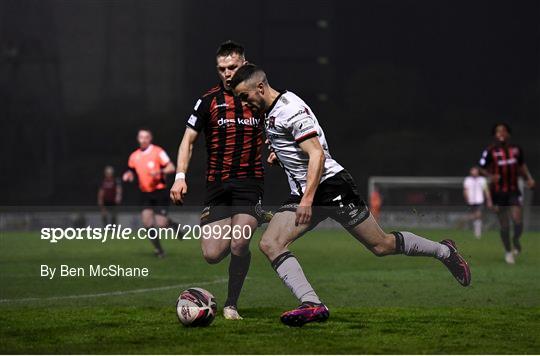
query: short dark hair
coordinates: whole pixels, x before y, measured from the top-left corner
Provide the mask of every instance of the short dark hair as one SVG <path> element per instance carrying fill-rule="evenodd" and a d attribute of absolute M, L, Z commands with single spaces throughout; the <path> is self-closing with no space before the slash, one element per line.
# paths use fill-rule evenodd
<path fill-rule="evenodd" d="M 137 132 L 138 134 L 141 131 L 146 131 L 150 133 L 152 135 L 153 135 L 152 130 L 147 126 L 143 126 L 139 128 Z"/>
<path fill-rule="evenodd" d="M 496 130 L 498 126 L 503 126 L 507 130 L 509 134 L 512 134 L 512 132 L 511 128 L 509 124 L 505 122 L 498 122 L 500 123 L 496 123 L 492 128 L 492 135 L 495 135 Z"/>
<path fill-rule="evenodd" d="M 220 45 L 217 50 L 216 53 L 216 57 L 227 56 L 234 54 L 237 54 L 243 57 L 245 56 L 245 51 L 244 47 L 240 44 L 231 40 L 228 40 Z"/>
<path fill-rule="evenodd" d="M 240 84 L 240 83 L 250 79 L 256 74 L 259 73 L 265 74 L 263 70 L 255 64 L 247 63 L 239 68 L 231 80 L 230 85 L 231 88 L 234 88 Z"/>

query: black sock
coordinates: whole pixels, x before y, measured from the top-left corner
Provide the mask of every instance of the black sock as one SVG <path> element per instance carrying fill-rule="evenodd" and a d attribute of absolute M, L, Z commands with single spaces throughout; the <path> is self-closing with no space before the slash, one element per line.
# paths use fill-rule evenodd
<path fill-rule="evenodd" d="M 510 238 L 510 234 L 509 227 L 503 227 L 505 228 L 501 228 L 500 233 L 501 239 L 505 248 L 506 252 L 510 252 L 511 250 Z"/>
<path fill-rule="evenodd" d="M 224 306 L 236 306 L 243 284 L 249 269 L 251 258 L 251 252 L 244 256 L 237 256 L 231 253 L 231 258 L 229 266 L 228 296 Z"/>
<path fill-rule="evenodd" d="M 521 249 L 520 238 L 523 231 L 523 226 L 520 222 L 519 224 L 514 224 L 514 228 L 513 243 L 515 248 L 519 251 L 521 251 Z"/>
<path fill-rule="evenodd" d="M 150 240 L 150 241 L 156 250 L 160 253 L 164 252 L 161 246 L 159 236 L 156 236 L 156 238 L 152 239 L 148 237 L 148 240 Z M 146 237 L 147 236 L 148 236 L 148 230 L 150 228 L 145 228 L 147 231 Z"/>

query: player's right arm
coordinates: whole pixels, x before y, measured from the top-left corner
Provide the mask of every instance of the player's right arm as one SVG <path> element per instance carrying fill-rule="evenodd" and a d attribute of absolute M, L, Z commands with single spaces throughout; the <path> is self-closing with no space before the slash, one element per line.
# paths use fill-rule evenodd
<path fill-rule="evenodd" d="M 203 130 L 207 123 L 210 115 L 210 109 L 211 97 L 205 96 L 198 100 L 195 105 L 193 111 L 186 124 L 186 129 L 178 150 L 177 166 L 175 180 L 170 192 L 170 199 L 175 204 L 183 204 L 185 195 L 187 194 L 186 174 L 188 169 L 192 154 L 193 146 L 200 132 Z"/>
<path fill-rule="evenodd" d="M 489 209 L 492 209 L 493 207 L 493 203 L 490 191 L 488 185 L 486 181 L 484 181 L 482 185 L 483 192 L 486 200 L 486 204 Z"/>
<path fill-rule="evenodd" d="M 128 160 L 128 168 L 124 173 L 122 176 L 122 180 L 125 182 L 133 182 L 135 177 L 135 168 L 133 154 L 131 154 Z"/>
<path fill-rule="evenodd" d="M 468 203 L 469 199 L 468 198 L 467 179 L 466 178 L 463 184 L 463 196 L 466 203 Z"/>
<path fill-rule="evenodd" d="M 178 150 L 177 167 L 175 181 L 170 191 L 170 199 L 176 204 L 182 204 L 184 201 L 184 197 L 187 193 L 187 185 L 185 175 L 187 172 L 192 155 L 193 146 L 199 134 L 197 131 L 189 127 L 187 127 Z"/>
<path fill-rule="evenodd" d="M 491 150 L 492 149 L 488 148 L 483 151 L 483 152 L 481 157 L 479 161 L 479 168 L 480 174 L 488 178 L 491 182 L 495 182 L 499 180 L 500 176 L 496 174 L 493 174 L 488 171 L 488 167 L 493 163 L 492 161 Z"/>

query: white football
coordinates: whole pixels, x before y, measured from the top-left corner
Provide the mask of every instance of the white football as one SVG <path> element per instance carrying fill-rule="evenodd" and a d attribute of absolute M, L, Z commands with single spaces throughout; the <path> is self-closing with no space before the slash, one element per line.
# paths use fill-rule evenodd
<path fill-rule="evenodd" d="M 215 317 L 217 310 L 217 305 L 214 296 L 206 290 L 201 288 L 189 288 L 181 293 L 176 303 L 176 311 L 178 319 L 183 325 L 195 327 L 198 326 L 207 326 L 211 324 Z"/>

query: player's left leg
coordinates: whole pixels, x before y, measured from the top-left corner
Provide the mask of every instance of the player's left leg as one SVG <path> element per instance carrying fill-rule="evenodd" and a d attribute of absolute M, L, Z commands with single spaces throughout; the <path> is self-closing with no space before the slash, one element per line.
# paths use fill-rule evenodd
<path fill-rule="evenodd" d="M 414 234 L 410 232 L 404 231 L 387 234 L 380 227 L 371 214 L 364 221 L 353 227 L 349 227 L 348 230 L 356 239 L 367 247 L 372 252 L 377 256 L 384 256 L 394 254 L 403 254 L 409 256 L 424 256 L 433 257 L 443 262 L 458 282 L 464 286 L 469 286 L 471 279 L 471 274 L 467 263 L 457 251 L 455 244 L 452 240 L 444 240 L 439 243 Z"/>
<path fill-rule="evenodd" d="M 252 235 L 258 226 L 258 222 L 256 218 L 248 214 L 234 214 L 231 220 L 231 242 L 230 247 L 231 257 L 229 265 L 228 295 L 224 307 L 224 314 L 225 318 L 233 320 L 242 319 L 237 310 L 237 303 L 246 277 L 249 270 L 251 259 L 251 254 L 249 248 Z"/>
<path fill-rule="evenodd" d="M 149 229 L 153 227 L 156 221 L 153 208 L 144 208 L 141 214 L 141 218 L 144 229 Z M 160 258 L 164 257 L 164 252 L 161 246 L 160 240 L 157 236 L 156 238 L 148 238 L 152 244 L 154 248 L 154 252 L 156 257 Z"/>
<path fill-rule="evenodd" d="M 514 227 L 513 242 L 513 247 L 514 247 L 513 251 L 514 255 L 518 255 L 521 251 L 521 247 L 520 238 L 522 234 L 523 230 L 522 207 L 519 205 L 515 205 L 510 207 L 510 215 L 513 222 Z"/>

